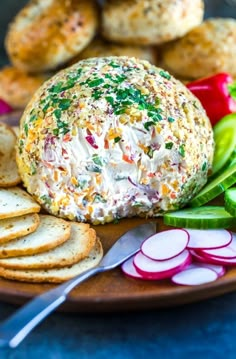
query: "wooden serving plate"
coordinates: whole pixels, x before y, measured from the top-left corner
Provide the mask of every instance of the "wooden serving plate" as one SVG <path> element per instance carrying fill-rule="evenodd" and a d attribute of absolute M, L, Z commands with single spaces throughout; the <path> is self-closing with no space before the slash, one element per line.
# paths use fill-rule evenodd
<path fill-rule="evenodd" d="M 105 273 L 99 274 L 83 283 L 72 291 L 67 301 L 61 309 L 76 312 L 100 312 L 128 310 L 137 310 L 171 306 L 192 302 L 220 295 L 236 290 L 236 266 L 235 269 L 229 269 L 225 276 L 210 284 L 192 287 L 174 285 L 169 280 L 155 281 L 146 281 L 128 278 L 122 274 L 120 267 Z M 0 299 L 12 303 L 20 304 L 37 295 L 52 288 L 54 285 L 46 284 L 37 284 L 25 283 L 0 279 Z M 132 219 L 123 219 L 117 224 L 110 224 L 95 226 L 94 227 L 98 235 L 101 239 L 105 252 L 109 249 L 116 240 L 126 231 L 142 223 L 147 221 L 143 219 L 134 218 Z M 154 221 L 157 223 L 157 231 L 164 230 L 170 228 L 164 225 L 162 219 L 160 218 Z"/>
<path fill-rule="evenodd" d="M 73 290 L 69 296 L 67 301 L 60 309 L 73 312 L 101 312 L 131 310 L 139 310 L 171 306 L 202 300 L 212 297 L 218 296 L 236 290 L 236 267 L 228 270 L 225 276 L 209 284 L 192 287 L 174 285 L 169 280 L 155 281 L 146 281 L 128 278 L 122 274 L 120 267 L 105 273 L 99 274 L 83 283 Z M 46 284 L 37 284 L 25 283 L 0 279 L 0 299 L 7 302 L 18 304 L 22 304 L 31 298 L 52 288 L 54 285 Z M 102 242 L 105 253 L 121 235 L 130 229 L 148 220 L 137 218 L 131 219 L 123 219 L 117 224 L 110 224 L 93 226 Z M 8 124 L 16 125 L 19 118 L 19 114 L 14 114 L 4 119 Z M 157 231 L 165 230 L 169 228 L 163 224 L 162 217 L 155 220 L 157 227 Z M 223 204 L 223 199 L 219 198 L 211 204 Z M 232 228 L 236 232 L 236 227 Z"/>

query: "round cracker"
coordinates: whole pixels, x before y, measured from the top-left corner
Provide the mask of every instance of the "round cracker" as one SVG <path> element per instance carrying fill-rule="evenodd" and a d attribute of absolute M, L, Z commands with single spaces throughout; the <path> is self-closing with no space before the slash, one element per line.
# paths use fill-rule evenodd
<path fill-rule="evenodd" d="M 0 187 L 9 187 L 14 186 L 21 182 L 21 179 L 19 174 L 16 162 L 16 152 L 15 154 L 16 137 L 15 133 L 10 126 L 0 122 Z"/>
<path fill-rule="evenodd" d="M 0 258 L 5 258 L 17 256 L 21 256 L 30 255 L 43 252 L 51 249 L 65 242 L 70 237 L 71 227 L 70 223 L 62 219 L 53 216 L 47 215 L 39 215 L 40 219 L 40 224 L 36 231 L 26 236 L 16 239 L 4 244 L 0 245 Z"/>
<path fill-rule="evenodd" d="M 95 230 L 91 228 L 88 224 L 73 222 L 71 224 L 71 234 L 69 239 L 61 245 L 54 248 L 46 252 L 41 253 L 30 256 L 14 257 L 12 258 L 0 259 L 0 266 L 5 268 L 18 269 L 41 269 L 56 268 L 68 266 L 73 264 L 83 259 L 87 256 L 94 246 L 96 241 L 96 234 Z"/>
<path fill-rule="evenodd" d="M 22 189 L 18 187 L 15 187 L 6 189 L 0 188 L 0 219 L 16 217 L 30 213 L 36 213 L 40 211 L 40 205 L 36 203 L 32 196 L 30 196 L 27 192 Z"/>
<path fill-rule="evenodd" d="M 29 214 L 17 217 L 9 218 L 0 220 L 0 244 L 2 244 L 14 239 L 27 235 L 35 231 L 39 225 L 40 224 L 40 220 L 38 214 L 34 213 L 33 214 Z"/>
<path fill-rule="evenodd" d="M 58 283 L 66 281 L 98 265 L 101 260 L 103 256 L 103 251 L 102 244 L 98 238 L 95 245 L 87 257 L 71 266 L 67 267 L 59 268 L 55 269 L 35 270 L 21 270 L 7 269 L 0 266 L 0 276 L 8 279 L 21 281 L 32 282 L 45 282 Z"/>

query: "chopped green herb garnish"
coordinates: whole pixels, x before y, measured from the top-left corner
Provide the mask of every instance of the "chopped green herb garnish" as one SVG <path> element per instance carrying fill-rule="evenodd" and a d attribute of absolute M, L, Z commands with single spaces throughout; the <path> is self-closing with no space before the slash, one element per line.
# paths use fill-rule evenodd
<path fill-rule="evenodd" d="M 90 88 L 99 86 L 100 85 L 105 82 L 104 81 L 101 77 L 100 79 L 95 79 L 89 82 L 88 81 L 88 85 Z"/>
<path fill-rule="evenodd" d="M 172 123 L 176 120 L 172 117 L 169 117 L 167 118 L 168 122 Z"/>
<path fill-rule="evenodd" d="M 111 96 L 106 96 L 105 98 L 110 105 L 114 106 L 114 98 Z"/>
<path fill-rule="evenodd" d="M 95 164 L 99 166 L 103 166 L 103 162 L 101 157 L 100 157 L 96 154 L 92 156 L 92 160 Z"/>
<path fill-rule="evenodd" d="M 109 74 L 105 74 L 105 78 L 109 79 L 113 82 L 118 84 L 123 82 L 123 81 L 127 79 L 128 78 L 124 75 L 118 75 L 115 77 L 111 77 L 113 76 Z"/>
<path fill-rule="evenodd" d="M 150 128 L 150 127 L 156 125 L 156 123 L 152 121 L 147 121 L 149 122 L 144 123 L 144 127 L 148 132 Z"/>
<path fill-rule="evenodd" d="M 37 120 L 38 117 L 37 114 L 32 114 L 30 117 L 29 122 L 35 122 L 33 121 Z"/>
<path fill-rule="evenodd" d="M 207 163 L 205 162 L 204 162 L 201 169 L 203 170 L 201 171 L 205 171 L 207 167 Z"/>
<path fill-rule="evenodd" d="M 126 112 L 126 108 L 119 108 L 113 112 L 115 113 L 113 114 L 117 115 L 124 114 Z"/>
<path fill-rule="evenodd" d="M 117 143 L 121 140 L 121 137 L 117 136 L 119 137 L 115 137 L 114 139 L 114 142 Z"/>
<path fill-rule="evenodd" d="M 72 100 L 65 98 L 61 99 L 59 99 L 59 102 L 58 106 L 62 111 L 66 110 L 70 107 Z"/>
<path fill-rule="evenodd" d="M 165 148 L 168 149 L 172 149 L 173 145 L 173 142 L 169 142 L 165 144 Z"/>
<path fill-rule="evenodd" d="M 55 109 L 57 110 L 54 110 L 53 114 L 54 114 L 57 120 L 60 120 L 61 118 L 61 110 L 59 109 Z"/>
<path fill-rule="evenodd" d="M 21 155 L 23 151 L 24 141 L 23 140 L 20 140 L 19 145 L 19 152 Z"/>
<path fill-rule="evenodd" d="M 57 94 L 61 92 L 62 90 L 63 82 L 59 81 L 61 82 L 58 82 L 57 84 L 50 86 L 52 87 L 48 89 L 48 92 Z"/>
<path fill-rule="evenodd" d="M 153 158 L 154 150 L 154 149 L 149 146 L 148 149 L 148 150 L 147 154 L 149 158 Z"/>
<path fill-rule="evenodd" d="M 24 131 L 27 137 L 28 135 L 28 124 L 25 123 L 24 126 Z"/>
<path fill-rule="evenodd" d="M 59 134 L 59 129 L 57 128 L 55 129 L 53 129 L 53 134 L 56 136 L 60 135 Z"/>
<path fill-rule="evenodd" d="M 171 77 L 169 73 L 163 70 L 162 70 L 159 72 L 160 76 L 161 76 L 166 79 L 169 80 L 171 79 Z"/>
<path fill-rule="evenodd" d="M 109 63 L 109 67 L 110 66 L 114 68 L 118 68 L 121 66 L 117 64 L 112 61 L 112 62 Z"/>
<path fill-rule="evenodd" d="M 103 195 L 101 195 L 97 193 L 96 193 L 94 197 L 94 201 L 92 202 L 98 202 L 105 203 L 108 201 L 106 199 L 101 196 Z"/>
<path fill-rule="evenodd" d="M 193 106 L 197 109 L 198 109 L 197 103 L 195 99 L 193 102 Z"/>
<path fill-rule="evenodd" d="M 179 153 L 183 158 L 185 155 L 185 144 L 183 144 L 179 146 Z"/>
<path fill-rule="evenodd" d="M 103 92 L 99 90 L 95 90 L 92 94 L 91 96 L 96 100 L 100 99 L 103 93 Z"/>
<path fill-rule="evenodd" d="M 83 189 L 88 185 L 88 181 L 86 180 L 80 180 L 76 186 L 78 188 Z"/>
<path fill-rule="evenodd" d="M 34 163 L 31 163 L 30 167 L 31 175 L 35 175 L 37 172 L 36 167 Z"/>
<path fill-rule="evenodd" d="M 45 195 L 41 196 L 40 199 L 45 203 L 43 204 L 50 205 L 51 205 L 51 198 L 49 196 Z"/>

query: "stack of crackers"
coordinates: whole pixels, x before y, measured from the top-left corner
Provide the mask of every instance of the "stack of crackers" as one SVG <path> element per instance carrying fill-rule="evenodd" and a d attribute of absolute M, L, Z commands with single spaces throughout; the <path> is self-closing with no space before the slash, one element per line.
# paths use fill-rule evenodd
<path fill-rule="evenodd" d="M 20 186 L 21 180 L 18 173 L 15 158 L 16 133 L 10 126 L 0 123 L 0 276 L 9 279 L 32 282 L 53 282 L 58 283 L 69 279 L 97 265 L 100 261 L 103 255 L 103 249 L 100 241 L 96 236 L 95 230 L 91 228 L 89 224 L 74 222 L 70 222 L 50 215 L 40 214 L 40 205 Z"/>

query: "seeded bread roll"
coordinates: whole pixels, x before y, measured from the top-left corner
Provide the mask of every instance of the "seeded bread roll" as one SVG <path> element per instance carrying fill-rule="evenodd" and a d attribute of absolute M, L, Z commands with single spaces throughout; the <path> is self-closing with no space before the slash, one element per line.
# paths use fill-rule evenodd
<path fill-rule="evenodd" d="M 154 51 L 154 49 L 150 47 L 134 46 L 116 44 L 108 42 L 100 38 L 97 38 L 88 45 L 88 47 L 80 53 L 79 53 L 77 57 L 73 59 L 70 63 L 71 65 L 75 63 L 80 60 L 95 57 L 118 56 L 122 56 L 135 57 L 141 59 L 146 60 L 152 63 L 152 64 L 156 64 L 158 60 L 157 50 Z"/>
<path fill-rule="evenodd" d="M 4 100 L 9 104 L 15 109 L 23 109 L 27 104 L 34 93 L 40 86 L 49 76 L 45 74 L 31 75 L 24 72 L 12 66 L 6 66 L 0 70 L 0 98 Z"/>
<path fill-rule="evenodd" d="M 63 64 L 72 58 L 84 48 L 86 47 L 93 37 L 96 31 L 97 25 L 97 10 L 95 0 L 31 0 L 18 14 L 10 25 L 6 40 L 6 49 L 12 63 L 18 68 L 27 72 L 39 72 L 47 70 L 52 70 Z"/>
<path fill-rule="evenodd" d="M 228 72 L 235 76 L 236 76 L 236 64 L 235 60 L 236 56 L 236 20 L 228 18 L 214 18 L 205 21 L 182 38 L 167 46 L 163 51 L 163 66 L 176 75 L 195 79 L 211 75 L 218 72 Z"/>
<path fill-rule="evenodd" d="M 94 224 L 110 222 L 117 218 L 137 216 L 151 217 L 160 215 L 164 212 L 184 206 L 199 190 L 206 183 L 208 171 L 211 167 L 213 155 L 213 134 L 209 120 L 200 103 L 186 87 L 163 70 L 152 65 L 149 62 L 126 57 L 108 57 L 84 60 L 58 73 L 40 88 L 26 108 L 20 123 L 20 132 L 17 150 L 17 161 L 20 174 L 27 189 L 47 211 L 55 215 L 84 222 L 90 222 Z"/>
<path fill-rule="evenodd" d="M 125 0 L 111 0 L 106 1 L 102 15 L 102 21 L 103 35 L 106 39 L 128 44 L 146 45 L 150 44 L 154 45 L 164 43 L 182 36 L 196 26 L 200 24 L 203 18 L 204 4 L 203 0 L 184 0 L 180 1 L 172 0 Z"/>

